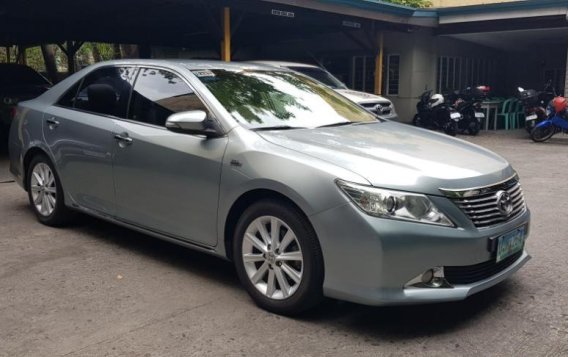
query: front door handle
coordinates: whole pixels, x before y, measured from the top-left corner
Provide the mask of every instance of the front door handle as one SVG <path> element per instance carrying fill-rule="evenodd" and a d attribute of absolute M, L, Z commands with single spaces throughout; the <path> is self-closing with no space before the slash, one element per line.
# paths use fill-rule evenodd
<path fill-rule="evenodd" d="M 114 138 L 118 141 L 120 146 L 123 147 L 132 144 L 133 140 L 133 139 L 129 137 L 127 133 L 121 133 L 123 134 L 118 134 L 114 135 Z"/>
<path fill-rule="evenodd" d="M 54 129 L 60 125 L 60 122 L 56 120 L 57 119 L 53 117 L 51 118 L 46 120 L 46 121 L 48 125 L 49 129 L 53 130 Z"/>

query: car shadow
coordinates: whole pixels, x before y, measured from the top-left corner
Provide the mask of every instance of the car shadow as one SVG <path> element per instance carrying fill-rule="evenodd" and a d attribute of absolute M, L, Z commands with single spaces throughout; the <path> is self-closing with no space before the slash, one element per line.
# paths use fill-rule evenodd
<path fill-rule="evenodd" d="M 373 307 L 331 300 L 327 300 L 320 306 L 301 317 L 301 320 L 318 325 L 332 325 L 338 330 L 350 334 L 357 334 L 371 341 L 375 340 L 379 342 L 403 340 L 458 331 L 462 327 L 471 326 L 471 322 L 489 315 L 503 307 L 508 296 L 512 295 L 515 289 L 513 284 L 506 281 L 496 286 L 472 296 L 463 301 L 420 305 Z"/>
<path fill-rule="evenodd" d="M 364 337 L 369 343 L 403 340 L 455 331 L 475 320 L 491 314 L 505 305 L 508 296 L 514 294 L 515 286 L 506 281 L 496 286 L 472 296 L 465 301 L 424 305 L 373 307 L 329 299 L 325 299 L 318 307 L 292 319 L 306 323 Z M 65 229 L 78 231 L 77 238 L 88 237 L 135 253 L 221 284 L 229 289 L 242 290 L 232 263 L 225 260 L 186 248 L 86 215 L 79 215 L 74 223 Z M 16 208 L 28 211 L 31 218 L 35 218 L 27 205 L 21 205 Z M 250 305 L 255 304 L 249 299 Z"/>
<path fill-rule="evenodd" d="M 174 244 L 106 221 L 79 213 L 73 223 L 63 229 L 77 231 L 78 239 L 86 236 L 145 257 L 184 271 L 201 276 L 207 279 L 220 282 L 225 286 L 240 288 L 238 278 L 231 262 L 223 259 Z M 29 209 L 31 216 L 34 213 Z"/>

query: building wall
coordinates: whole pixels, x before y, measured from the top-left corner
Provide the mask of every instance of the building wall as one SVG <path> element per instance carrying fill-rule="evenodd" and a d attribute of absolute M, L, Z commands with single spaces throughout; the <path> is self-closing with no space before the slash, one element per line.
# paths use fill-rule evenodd
<path fill-rule="evenodd" d="M 434 7 L 455 7 L 462 6 L 475 5 L 495 3 L 499 3 L 515 1 L 520 1 L 518 0 L 431 0 Z"/>

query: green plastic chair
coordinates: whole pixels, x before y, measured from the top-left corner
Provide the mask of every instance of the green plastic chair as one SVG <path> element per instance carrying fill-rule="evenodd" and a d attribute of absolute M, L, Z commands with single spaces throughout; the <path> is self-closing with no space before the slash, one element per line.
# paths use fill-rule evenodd
<path fill-rule="evenodd" d="M 516 102 L 514 113 L 514 129 L 521 128 L 522 124 L 525 120 L 525 110 L 524 106 L 521 101 L 517 100 Z"/>
<path fill-rule="evenodd" d="M 501 107 L 500 111 L 497 115 L 497 121 L 498 123 L 500 118 L 503 118 L 503 122 L 505 130 L 509 130 L 509 126 L 510 127 L 514 126 L 514 122 L 515 118 L 514 110 L 516 99 L 511 98 L 504 101 Z M 495 129 L 497 129 L 497 123 L 495 123 Z"/>

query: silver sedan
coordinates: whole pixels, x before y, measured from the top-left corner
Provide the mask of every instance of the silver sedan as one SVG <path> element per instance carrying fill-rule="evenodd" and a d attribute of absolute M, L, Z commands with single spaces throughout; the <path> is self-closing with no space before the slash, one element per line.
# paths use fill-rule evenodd
<path fill-rule="evenodd" d="M 372 305 L 420 303 L 460 300 L 508 278 L 531 258 L 524 250 L 530 219 L 517 174 L 506 160 L 487 150 L 456 139 L 375 117 L 335 92 L 302 74 L 260 65 L 199 61 L 132 60 L 107 62 L 92 66 L 64 80 L 39 98 L 19 104 L 10 134 L 10 169 L 19 184 L 28 192 L 30 203 L 40 222 L 53 226 L 65 225 L 79 211 L 176 243 L 234 261 L 240 280 L 255 302 L 263 308 L 282 314 L 296 314 L 316 305 L 324 296 Z"/>

